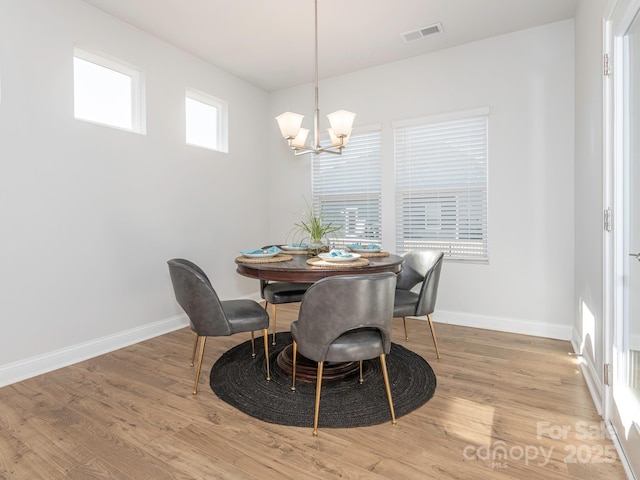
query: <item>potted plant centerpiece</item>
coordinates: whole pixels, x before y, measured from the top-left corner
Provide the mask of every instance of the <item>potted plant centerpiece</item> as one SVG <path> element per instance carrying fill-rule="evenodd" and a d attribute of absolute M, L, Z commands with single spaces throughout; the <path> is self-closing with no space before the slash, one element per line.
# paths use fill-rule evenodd
<path fill-rule="evenodd" d="M 327 235 L 339 231 L 342 227 L 333 225 L 331 222 L 325 223 L 321 215 L 314 212 L 310 207 L 308 211 L 309 212 L 305 213 L 302 220 L 294 224 L 298 233 L 303 236 L 303 240 L 308 242 L 309 251 L 315 255 L 322 252 L 329 252 L 329 247 Z"/>

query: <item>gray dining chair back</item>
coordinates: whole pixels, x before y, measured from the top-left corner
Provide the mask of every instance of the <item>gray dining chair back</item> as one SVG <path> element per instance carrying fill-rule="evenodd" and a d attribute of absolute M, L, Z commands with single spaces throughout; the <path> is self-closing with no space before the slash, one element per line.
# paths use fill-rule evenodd
<path fill-rule="evenodd" d="M 404 260 L 402 269 L 398 276 L 394 302 L 393 317 L 403 317 L 405 337 L 408 341 L 406 317 L 427 316 L 437 354 L 437 358 L 441 358 L 439 351 L 431 315 L 435 310 L 439 282 L 444 254 L 440 251 L 429 249 L 413 249 L 402 255 Z M 415 292 L 415 287 L 420 284 L 419 292 Z"/>
<path fill-rule="evenodd" d="M 282 281 L 271 281 L 260 279 L 260 293 L 262 298 L 265 302 L 264 307 L 266 311 L 271 304 L 272 341 L 272 345 L 276 346 L 277 310 L 277 305 L 301 302 L 303 296 L 312 283 L 305 283 Z M 262 247 L 264 249 L 280 245 L 267 245 Z"/>
<path fill-rule="evenodd" d="M 220 300 L 209 279 L 202 269 L 189 260 L 176 258 L 168 261 L 170 275 L 176 299 L 189 318 L 191 328 L 195 335 L 192 353 L 191 366 L 194 366 L 195 355 L 198 343 L 200 340 L 200 353 L 197 368 L 193 394 L 197 394 L 197 389 L 207 336 L 227 336 L 242 332 L 251 332 L 252 354 L 255 358 L 254 330 L 263 330 L 267 375 L 267 380 L 270 380 L 268 345 L 268 334 L 269 318 L 267 312 L 255 301 L 246 299 L 234 300 Z"/>
<path fill-rule="evenodd" d="M 279 281 L 277 282 L 264 280 L 260 280 L 260 291 L 262 299 L 266 301 L 264 305 L 265 311 L 271 304 L 272 336 L 272 345 L 276 345 L 277 309 L 277 305 L 301 302 L 304 295 L 312 283 L 303 283 Z"/>
<path fill-rule="evenodd" d="M 173 259 L 168 262 L 172 282 L 176 299 L 189 318 L 192 330 L 202 336 L 227 336 L 233 333 L 224 312 L 220 299 L 205 273 L 196 265 L 188 260 L 180 259 Z"/>
<path fill-rule="evenodd" d="M 396 284 L 396 274 L 387 273 L 335 276 L 329 277 L 321 280 L 310 286 L 302 300 L 298 320 L 291 323 L 291 332 L 293 339 L 293 369 L 292 390 L 295 390 L 297 352 L 318 364 L 313 434 L 317 435 L 319 405 L 324 362 L 360 362 L 360 381 L 362 381 L 362 361 L 380 357 L 392 422 L 396 423 L 386 365 L 385 356 L 390 350 L 394 291 Z"/>

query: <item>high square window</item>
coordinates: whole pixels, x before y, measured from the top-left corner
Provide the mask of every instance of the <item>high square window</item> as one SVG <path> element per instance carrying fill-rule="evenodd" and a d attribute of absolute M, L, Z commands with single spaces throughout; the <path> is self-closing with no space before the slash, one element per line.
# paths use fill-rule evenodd
<path fill-rule="evenodd" d="M 192 90 L 187 90 L 185 98 L 185 112 L 186 144 L 228 153 L 227 127 L 228 120 L 227 115 L 227 103 L 217 98 Z"/>
<path fill-rule="evenodd" d="M 139 133 L 144 133 L 142 87 L 141 74 L 138 70 L 113 60 L 79 49 L 74 49 L 74 116 L 78 119 L 127 130 Z"/>

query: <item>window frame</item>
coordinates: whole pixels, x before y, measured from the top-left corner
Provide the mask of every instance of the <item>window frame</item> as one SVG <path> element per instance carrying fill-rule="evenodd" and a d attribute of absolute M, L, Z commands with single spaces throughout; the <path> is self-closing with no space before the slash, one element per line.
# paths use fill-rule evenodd
<path fill-rule="evenodd" d="M 447 260 L 459 262 L 489 264 L 489 252 L 488 190 L 489 182 L 489 107 L 393 122 L 395 170 L 396 250 L 401 254 L 413 248 L 433 248 L 443 251 Z M 467 147 L 454 132 L 448 138 L 445 132 L 441 134 L 436 130 L 449 127 L 461 134 L 465 124 L 469 125 L 475 121 L 483 124 L 483 138 L 466 138 Z M 400 145 L 402 135 L 415 126 L 415 133 L 411 140 L 405 139 L 405 143 L 415 142 L 413 148 Z M 432 153 L 428 150 L 437 144 L 437 148 L 448 148 L 447 159 L 454 163 L 442 163 L 446 155 L 440 152 Z M 424 218 L 413 221 L 419 217 L 411 213 L 412 209 L 421 210 L 425 211 Z M 413 239 L 407 240 L 406 231 L 418 233 Z M 422 231 L 413 227 L 421 222 L 425 223 Z M 417 199 L 413 204 L 405 199 L 412 195 Z M 428 207 L 433 207 L 431 216 L 426 215 Z M 405 173 L 404 168 L 414 169 L 412 174 Z M 431 234 L 427 226 L 430 220 L 433 227 Z M 434 136 L 433 144 L 429 144 L 430 135 Z M 416 188 L 407 187 L 407 183 L 413 183 Z M 421 173 L 430 168 L 430 174 Z M 443 231 L 442 225 L 448 227 Z"/>
<path fill-rule="evenodd" d="M 185 144 L 191 146 L 224 153 L 228 153 L 228 102 L 219 98 L 201 91 L 188 88 L 185 92 Z M 189 119 L 187 116 L 187 99 L 198 102 L 216 109 L 215 147 L 191 142 L 187 140 Z"/>
<path fill-rule="evenodd" d="M 326 153 L 312 156 L 311 176 L 312 206 L 315 213 L 321 216 L 325 222 L 331 222 L 335 225 L 342 225 L 343 229 L 335 233 L 328 239 L 333 246 L 343 248 L 350 244 L 380 244 L 382 239 L 382 131 L 380 123 L 354 128 L 347 146 L 341 155 Z M 320 188 L 320 165 L 324 165 L 328 162 L 338 168 L 341 163 L 348 162 L 354 154 L 356 148 L 362 148 L 368 160 L 366 164 L 367 171 L 357 170 L 357 166 L 342 172 L 341 179 L 345 178 L 345 173 L 351 175 L 350 180 L 360 180 L 358 191 L 350 184 L 342 187 L 332 182 L 331 175 L 325 175 L 321 182 L 324 190 Z M 344 212 L 344 218 L 356 218 L 346 223 L 352 227 L 345 233 L 344 228 L 345 223 L 338 222 L 335 217 L 340 215 L 336 210 L 341 203 L 346 206 L 355 201 L 356 212 Z M 361 146 L 357 147 L 359 137 L 363 138 L 372 134 L 376 135 Z M 365 205 L 362 215 L 363 219 L 358 219 L 358 205 Z M 367 226 L 362 223 L 373 220 L 373 225 Z M 374 167 L 374 171 L 369 171 L 369 167 Z M 374 183 L 370 183 L 373 177 Z M 324 208 L 331 204 L 330 208 Z"/>
<path fill-rule="evenodd" d="M 73 55 L 74 65 L 74 119 L 108 127 L 140 134 L 146 134 L 145 102 L 144 93 L 145 95 L 144 76 L 142 70 L 127 63 L 104 54 L 90 51 L 82 48 L 74 47 Z M 76 86 L 75 67 L 75 60 L 76 58 L 116 72 L 131 78 L 130 104 L 131 114 L 131 127 L 129 128 L 113 124 L 90 118 L 78 117 L 75 111 L 76 104 L 75 93 Z"/>

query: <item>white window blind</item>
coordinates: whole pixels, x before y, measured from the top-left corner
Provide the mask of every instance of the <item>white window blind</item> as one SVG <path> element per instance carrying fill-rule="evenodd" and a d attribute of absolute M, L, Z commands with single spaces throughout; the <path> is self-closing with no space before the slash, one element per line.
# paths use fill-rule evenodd
<path fill-rule="evenodd" d="M 488 111 L 483 114 L 449 120 L 397 126 L 394 130 L 396 163 L 396 246 L 399 253 L 418 248 L 434 248 L 444 252 L 446 258 L 463 261 L 488 262 L 487 218 L 488 162 Z"/>
<path fill-rule="evenodd" d="M 380 130 L 377 126 L 375 130 L 353 132 L 342 155 L 325 154 L 313 155 L 312 166 L 312 186 L 313 208 L 316 213 L 321 215 L 324 221 L 343 228 L 328 239 L 333 246 L 342 247 L 355 243 L 381 243 L 381 175 Z"/>

